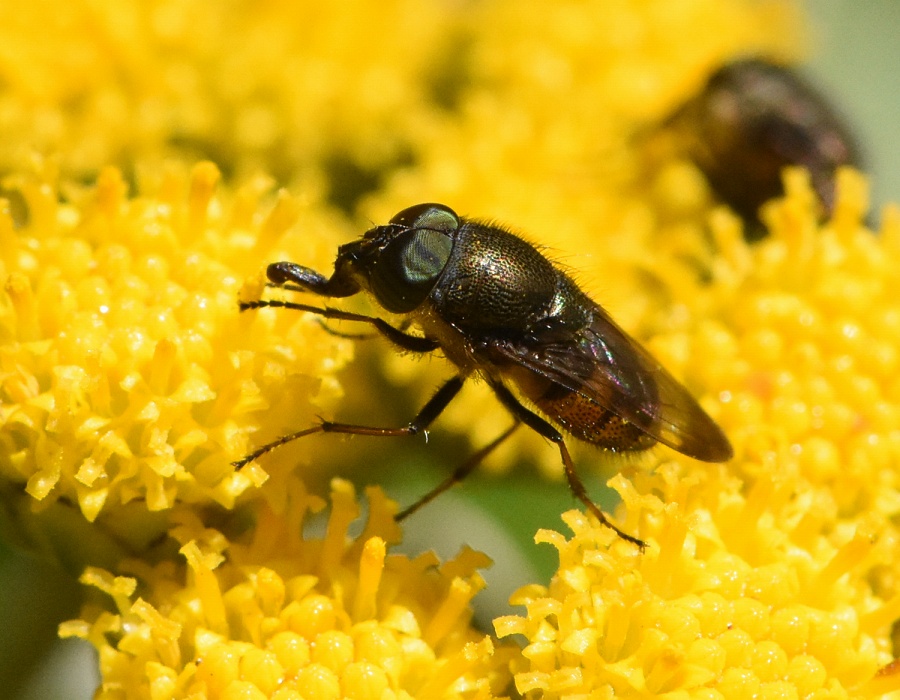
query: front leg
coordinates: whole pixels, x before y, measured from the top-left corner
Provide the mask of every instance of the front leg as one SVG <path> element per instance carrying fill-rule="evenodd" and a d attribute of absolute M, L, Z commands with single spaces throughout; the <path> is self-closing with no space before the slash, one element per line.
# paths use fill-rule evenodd
<path fill-rule="evenodd" d="M 268 307 L 279 308 L 309 312 L 327 319 L 353 321 L 370 324 L 387 339 L 402 350 L 410 352 L 421 353 L 431 352 L 439 348 L 439 343 L 429 338 L 408 334 L 392 326 L 382 319 L 336 309 L 318 307 L 300 303 L 281 300 L 258 300 L 239 303 L 240 311 L 250 310 Z"/>
<path fill-rule="evenodd" d="M 360 291 L 359 283 L 348 273 L 346 265 L 336 270 L 332 277 L 328 278 L 310 268 L 292 262 L 284 261 L 270 264 L 267 268 L 267 277 L 272 285 L 292 291 L 304 291 L 331 298 L 350 296 Z"/>

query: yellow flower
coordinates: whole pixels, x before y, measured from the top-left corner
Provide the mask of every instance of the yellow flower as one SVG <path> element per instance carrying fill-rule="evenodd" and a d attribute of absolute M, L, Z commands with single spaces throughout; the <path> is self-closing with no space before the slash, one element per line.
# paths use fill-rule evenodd
<path fill-rule="evenodd" d="M 0 101 L 2 189 L 11 201 L 0 216 L 0 470 L 7 524 L 89 566 L 82 581 L 107 594 L 61 632 L 90 640 L 100 651 L 104 697 L 487 697 L 504 692 L 507 672 L 530 697 L 874 697 L 899 691 L 890 631 L 900 612 L 897 520 L 899 289 L 900 214 L 889 208 L 877 236 L 865 228 L 866 188 L 856 173 L 843 173 L 835 215 L 822 224 L 803 173 L 788 174 L 788 197 L 765 210 L 769 239 L 748 247 L 736 218 L 719 208 L 697 167 L 655 140 L 659 126 L 722 62 L 747 53 L 793 59 L 803 36 L 789 3 L 748 0 L 622 2 L 566 0 L 528 8 L 508 0 L 462 3 L 213 3 L 185 0 L 136 3 L 39 1 L 0 8 Z M 310 494 L 330 474 L 318 441 L 294 443 L 236 471 L 229 464 L 255 446 L 330 416 L 342 391 L 335 374 L 349 361 L 353 346 L 306 315 L 266 309 L 240 315 L 236 302 L 261 296 L 265 263 L 291 259 L 327 274 L 337 246 L 412 203 L 444 200 L 461 214 L 497 218 L 547 246 L 549 255 L 580 270 L 584 287 L 678 376 L 722 425 L 737 449 L 730 465 L 701 465 L 660 448 L 616 477 L 622 527 L 650 544 L 643 553 L 575 511 L 564 516 L 573 536 L 542 531 L 537 538 L 559 551 L 560 567 L 550 586 L 528 585 L 514 599 L 526 612 L 496 620 L 497 636 L 524 636 L 522 652 L 472 631 L 468 610 L 485 558 L 468 550 L 449 563 L 386 554 L 398 533 L 380 491 L 370 491 L 371 516 L 361 536 L 347 536 L 358 509 L 345 484 L 337 483 L 328 531 L 321 539 L 299 535 L 322 503 Z M 485 444 L 510 420 L 488 391 L 453 405 L 441 422 Z M 496 460 L 510 466 L 510 452 L 541 456 L 558 473 L 558 454 L 524 431 Z M 395 377 L 410 370 L 399 361 L 385 364 Z M 363 215 L 352 225 L 330 207 Z M 277 192 L 262 170 L 297 194 Z"/>
<path fill-rule="evenodd" d="M 103 680 L 97 698 L 257 698 L 321 700 L 348 698 L 383 700 L 390 698 L 492 698 L 510 682 L 505 666 L 513 648 L 501 646 L 469 627 L 470 600 L 484 585 L 476 570 L 490 563 L 486 557 L 468 549 L 441 565 L 431 553 L 414 558 L 386 554 L 386 544 L 396 540 L 400 532 L 392 517 L 396 508 L 375 488 L 369 490 L 369 519 L 361 535 L 348 538 L 348 529 L 360 515 L 355 495 L 347 482 L 333 482 L 332 507 L 323 539 L 301 537 L 306 520 L 324 507 L 323 499 L 307 494 L 300 481 L 291 481 L 287 498 L 289 515 L 281 518 L 265 507 L 257 512 L 257 522 L 242 544 L 205 527 L 187 510 L 172 533 L 183 545 L 180 551 L 187 565 L 166 561 L 156 566 L 134 561 L 135 578 L 88 568 L 81 580 L 113 598 L 117 612 L 111 615 L 100 606 L 86 612 L 88 619 L 63 623 L 60 634 L 88 638 L 98 647 Z"/>
<path fill-rule="evenodd" d="M 881 232 L 873 234 L 862 222 L 866 206 L 864 182 L 850 170 L 840 175 L 838 206 L 833 220 L 820 226 L 807 173 L 789 172 L 787 199 L 768 206 L 769 238 L 752 247 L 744 242 L 738 221 L 722 210 L 712 224 L 721 252 L 713 262 L 714 276 L 705 291 L 710 313 L 693 334 L 660 333 L 653 345 L 702 386 L 719 386 L 717 416 L 738 450 L 733 464 L 710 466 L 679 458 L 648 472 L 629 471 L 612 482 L 622 497 L 626 530 L 651 543 L 643 554 L 575 511 L 563 516 L 574 536 L 542 531 L 536 539 L 559 550 L 560 567 L 549 587 L 525 586 L 513 599 L 526 613 L 496 620 L 498 636 L 524 635 L 529 643 L 522 652 L 530 667 L 515 676 L 519 693 L 539 692 L 541 696 L 742 698 L 759 697 L 873 697 L 900 690 L 900 676 L 878 672 L 892 661 L 891 627 L 900 612 L 897 468 L 900 440 L 900 397 L 894 389 L 898 355 L 890 324 L 900 316 L 900 211 L 887 208 Z"/>
<path fill-rule="evenodd" d="M 458 37 L 454 27 L 457 9 L 452 3 L 360 2 L 329 8 L 291 1 L 218 3 L 201 0 L 161 0 L 113 2 L 38 0 L 26 4 L 5 2 L 0 9 L 0 79 L 5 89 L 0 104 L 5 137 L 0 147 L 0 173 L 21 170 L 31 151 L 59 154 L 63 174 L 77 179 L 91 177 L 103 166 L 116 163 L 130 175 L 136 168 L 174 158 L 184 161 L 213 160 L 225 171 L 243 178 L 261 169 L 285 184 L 323 185 L 322 175 L 333 166 L 345 175 L 331 184 L 333 198 L 347 204 L 378 179 L 379 170 L 407 158 L 406 129 L 397 129 L 397 122 L 440 107 L 432 100 L 434 80 L 452 83 Z"/>
<path fill-rule="evenodd" d="M 139 538 L 123 512 L 164 511 L 179 503 L 233 507 L 237 499 L 274 475 L 276 481 L 298 464 L 297 454 L 288 448 L 265 463 L 268 473 L 257 463 L 237 471 L 229 463 L 247 453 L 252 440 L 273 438 L 313 416 L 341 394 L 333 374 L 350 358 L 352 345 L 299 314 L 239 314 L 238 294 L 258 295 L 262 290 L 260 265 L 266 260 L 299 259 L 326 264 L 334 250 L 328 234 L 340 229 L 340 219 L 323 206 L 271 191 L 271 182 L 258 178 L 225 197 L 215 192 L 219 172 L 210 164 L 200 164 L 187 179 L 178 168 L 168 171 L 131 198 L 117 170 L 104 171 L 95 187 L 68 191 L 62 202 L 50 166 L 35 177 L 19 176 L 14 182 L 27 205 L 26 222 L 17 229 L 8 210 L 0 212 L 0 276 L 4 281 L 0 311 L 0 388 L 2 431 L 0 474 L 25 500 L 21 508 L 69 510 L 67 503 L 76 504 L 83 517 L 130 538 Z"/>

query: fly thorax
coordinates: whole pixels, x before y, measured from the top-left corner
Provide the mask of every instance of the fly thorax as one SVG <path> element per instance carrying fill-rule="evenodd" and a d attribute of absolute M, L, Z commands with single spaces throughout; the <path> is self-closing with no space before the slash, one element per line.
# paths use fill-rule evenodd
<path fill-rule="evenodd" d="M 557 278 L 561 274 L 538 250 L 518 237 L 501 230 L 463 227 L 458 234 L 457 241 L 445 271 L 433 294 L 435 308 L 445 319 L 461 328 L 474 329 L 524 329 L 529 323 L 546 314 L 556 292 Z"/>

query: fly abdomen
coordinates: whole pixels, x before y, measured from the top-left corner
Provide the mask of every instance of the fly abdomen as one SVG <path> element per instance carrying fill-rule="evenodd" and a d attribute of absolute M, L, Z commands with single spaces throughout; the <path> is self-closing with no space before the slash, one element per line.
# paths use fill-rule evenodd
<path fill-rule="evenodd" d="M 648 449 L 655 444 L 656 440 L 631 422 L 625 420 L 584 395 L 554 383 L 535 402 L 536 406 L 554 422 L 578 439 L 612 451 L 638 451 Z"/>

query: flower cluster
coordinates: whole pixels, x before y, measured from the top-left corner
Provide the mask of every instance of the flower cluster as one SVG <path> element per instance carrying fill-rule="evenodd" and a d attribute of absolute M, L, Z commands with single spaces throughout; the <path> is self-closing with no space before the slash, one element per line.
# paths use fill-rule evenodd
<path fill-rule="evenodd" d="M 88 640 L 100 651 L 101 698 L 490 698 L 519 693 L 527 697 L 870 698 L 900 694 L 891 630 L 900 613 L 898 537 L 900 442 L 900 211 L 888 206 L 872 231 L 864 178 L 850 169 L 839 173 L 836 206 L 826 221 L 803 169 L 785 172 L 785 194 L 760 212 L 768 236 L 754 244 L 663 125 L 721 63 L 749 53 L 792 60 L 803 26 L 792 4 L 778 0 L 564 1 L 528 8 L 508 0 L 334 5 L 176 0 L 124 3 L 39 1 L 0 9 L 0 119 L 7 137 L 0 149 L 0 433 L 4 537 L 66 555 L 95 594 L 61 634 Z M 562 516 L 572 536 L 542 530 L 536 539 L 557 549 L 560 567 L 548 585 L 526 584 L 511 600 L 524 611 L 494 620 L 495 638 L 475 629 L 469 608 L 489 559 L 466 548 L 452 561 L 387 553 L 401 538 L 394 504 L 370 488 L 365 523 L 352 487 L 337 479 L 326 440 L 297 441 L 237 470 L 231 464 L 255 447 L 333 415 L 355 342 L 309 315 L 264 308 L 241 314 L 237 302 L 288 293 L 265 289 L 265 265 L 289 259 L 327 274 L 337 246 L 413 203 L 445 201 L 462 214 L 501 220 L 543 245 L 550 258 L 581 271 L 579 283 L 696 395 L 735 445 L 735 459 L 726 465 L 704 465 L 660 448 L 615 476 L 621 528 L 649 543 L 643 552 L 577 510 Z M 463 398 L 442 414 L 442 424 L 485 445 L 509 420 L 486 391 Z M 492 462 L 505 470 L 524 455 L 558 473 L 558 455 L 521 431 Z M 384 354 L 377 359 L 388 380 L 413 372 L 410 363 Z M 316 494 L 332 483 L 331 512 Z"/>
<path fill-rule="evenodd" d="M 21 484 L 21 496 L 46 506 L 60 502 L 74 504 L 89 522 L 106 513 L 105 526 L 115 527 L 117 510 L 138 500 L 146 511 L 164 511 L 177 503 L 218 504 L 230 509 L 247 489 L 258 487 L 270 476 L 254 465 L 236 472 L 225 457 L 246 452 L 248 425 L 262 412 L 308 420 L 341 393 L 332 373 L 351 356 L 351 345 L 297 315 L 236 314 L 239 292 L 258 295 L 262 284 L 255 260 L 295 256 L 328 260 L 327 235 L 301 237 L 293 227 L 298 218 L 312 231 L 337 229 L 338 215 L 304 205 L 289 194 L 272 192 L 268 180 L 252 180 L 224 207 L 216 192 L 219 171 L 209 163 L 198 165 L 188 177 L 178 167 L 161 173 L 155 192 L 131 198 L 118 170 L 105 169 L 94 188 L 66 193 L 72 199 L 65 203 L 52 179 L 20 177 L 15 183 L 27 208 L 27 224 L 17 231 L 8 208 L 3 214 L 4 243 L 1 255 L 6 302 L 2 309 L 4 430 L 0 466 L 6 484 Z M 268 428 L 272 437 L 285 428 L 276 422 Z M 280 467 L 286 474 L 296 463 L 296 457 Z M 278 460 L 269 466 L 278 473 Z"/>
<path fill-rule="evenodd" d="M 495 649 L 495 642 L 471 629 L 469 602 L 483 584 L 475 569 L 489 563 L 486 557 L 470 550 L 441 565 L 429 554 L 413 558 L 386 554 L 386 544 L 399 538 L 391 504 L 372 488 L 367 526 L 357 537 L 348 537 L 348 527 L 360 516 L 352 486 L 335 480 L 325 537 L 305 540 L 299 532 L 305 520 L 324 507 L 323 499 L 308 494 L 297 480 L 289 486 L 287 517 L 264 508 L 245 543 L 203 526 L 192 513 L 182 511 L 172 536 L 184 542 L 180 552 L 187 564 L 166 561 L 152 568 L 144 562 L 123 562 L 122 570 L 132 569 L 136 577 L 116 576 L 89 567 L 81 580 L 115 600 L 117 613 L 95 612 L 92 623 L 77 621 L 62 625 L 61 635 L 87 637 L 101 649 L 100 662 L 104 681 L 96 697 L 191 697 L 292 699 L 442 697 L 492 698 L 509 683 L 506 668 L 513 647 Z"/>
<path fill-rule="evenodd" d="M 397 117 L 417 105 L 416 113 L 435 103 L 429 91 L 449 66 L 457 42 L 454 27 L 462 9 L 448 1 L 420 7 L 402 0 L 379 3 L 358 2 L 333 10 L 278 0 L 270 3 L 212 3 L 201 0 L 156 0 L 127 3 L 41 0 L 25 7 L 9 4 L 0 9 L 0 45 L 5 46 L 0 69 L 4 90 L 1 117 L 6 138 L 0 149 L 0 171 L 17 170 L 27 164 L 31 149 L 58 155 L 63 172 L 74 178 L 91 177 L 104 165 L 116 163 L 130 174 L 143 167 L 156 168 L 167 159 L 214 160 L 224 172 L 250 176 L 260 167 L 283 183 L 294 181 L 309 189 L 326 186 L 323 175 L 333 163 L 345 164 L 351 172 L 370 176 L 404 158 L 406 128 L 397 128 Z"/>
<path fill-rule="evenodd" d="M 578 512 L 564 515 L 573 537 L 542 531 L 536 539 L 559 550 L 560 568 L 549 587 L 527 585 L 512 601 L 525 607 L 526 614 L 496 620 L 498 635 L 525 635 L 529 668 L 515 677 L 519 692 L 540 691 L 541 696 L 642 697 L 684 692 L 683 697 L 873 697 L 900 689 L 896 673 L 878 671 L 894 659 L 890 630 L 897 615 L 898 530 L 894 521 L 897 513 L 898 396 L 893 389 L 898 343 L 885 335 L 884 323 L 900 313 L 893 290 L 900 281 L 894 261 L 900 253 L 900 211 L 889 209 L 878 235 L 865 228 L 860 216 L 866 207 L 864 182 L 853 172 L 840 175 L 838 213 L 826 226 L 816 227 L 814 200 L 807 175 L 799 170 L 788 178 L 788 198 L 767 208 L 770 236 L 754 247 L 744 243 L 737 220 L 722 211 L 712 222 L 719 249 L 709 292 L 712 308 L 692 338 L 663 333 L 653 339 L 658 351 L 683 358 L 686 372 L 711 385 L 720 385 L 718 418 L 736 443 L 737 459 L 726 467 L 700 467 L 681 460 L 613 481 L 623 500 L 627 528 L 653 543 L 643 555 L 613 538 Z M 702 342 L 719 362 L 709 367 L 684 344 Z"/>

